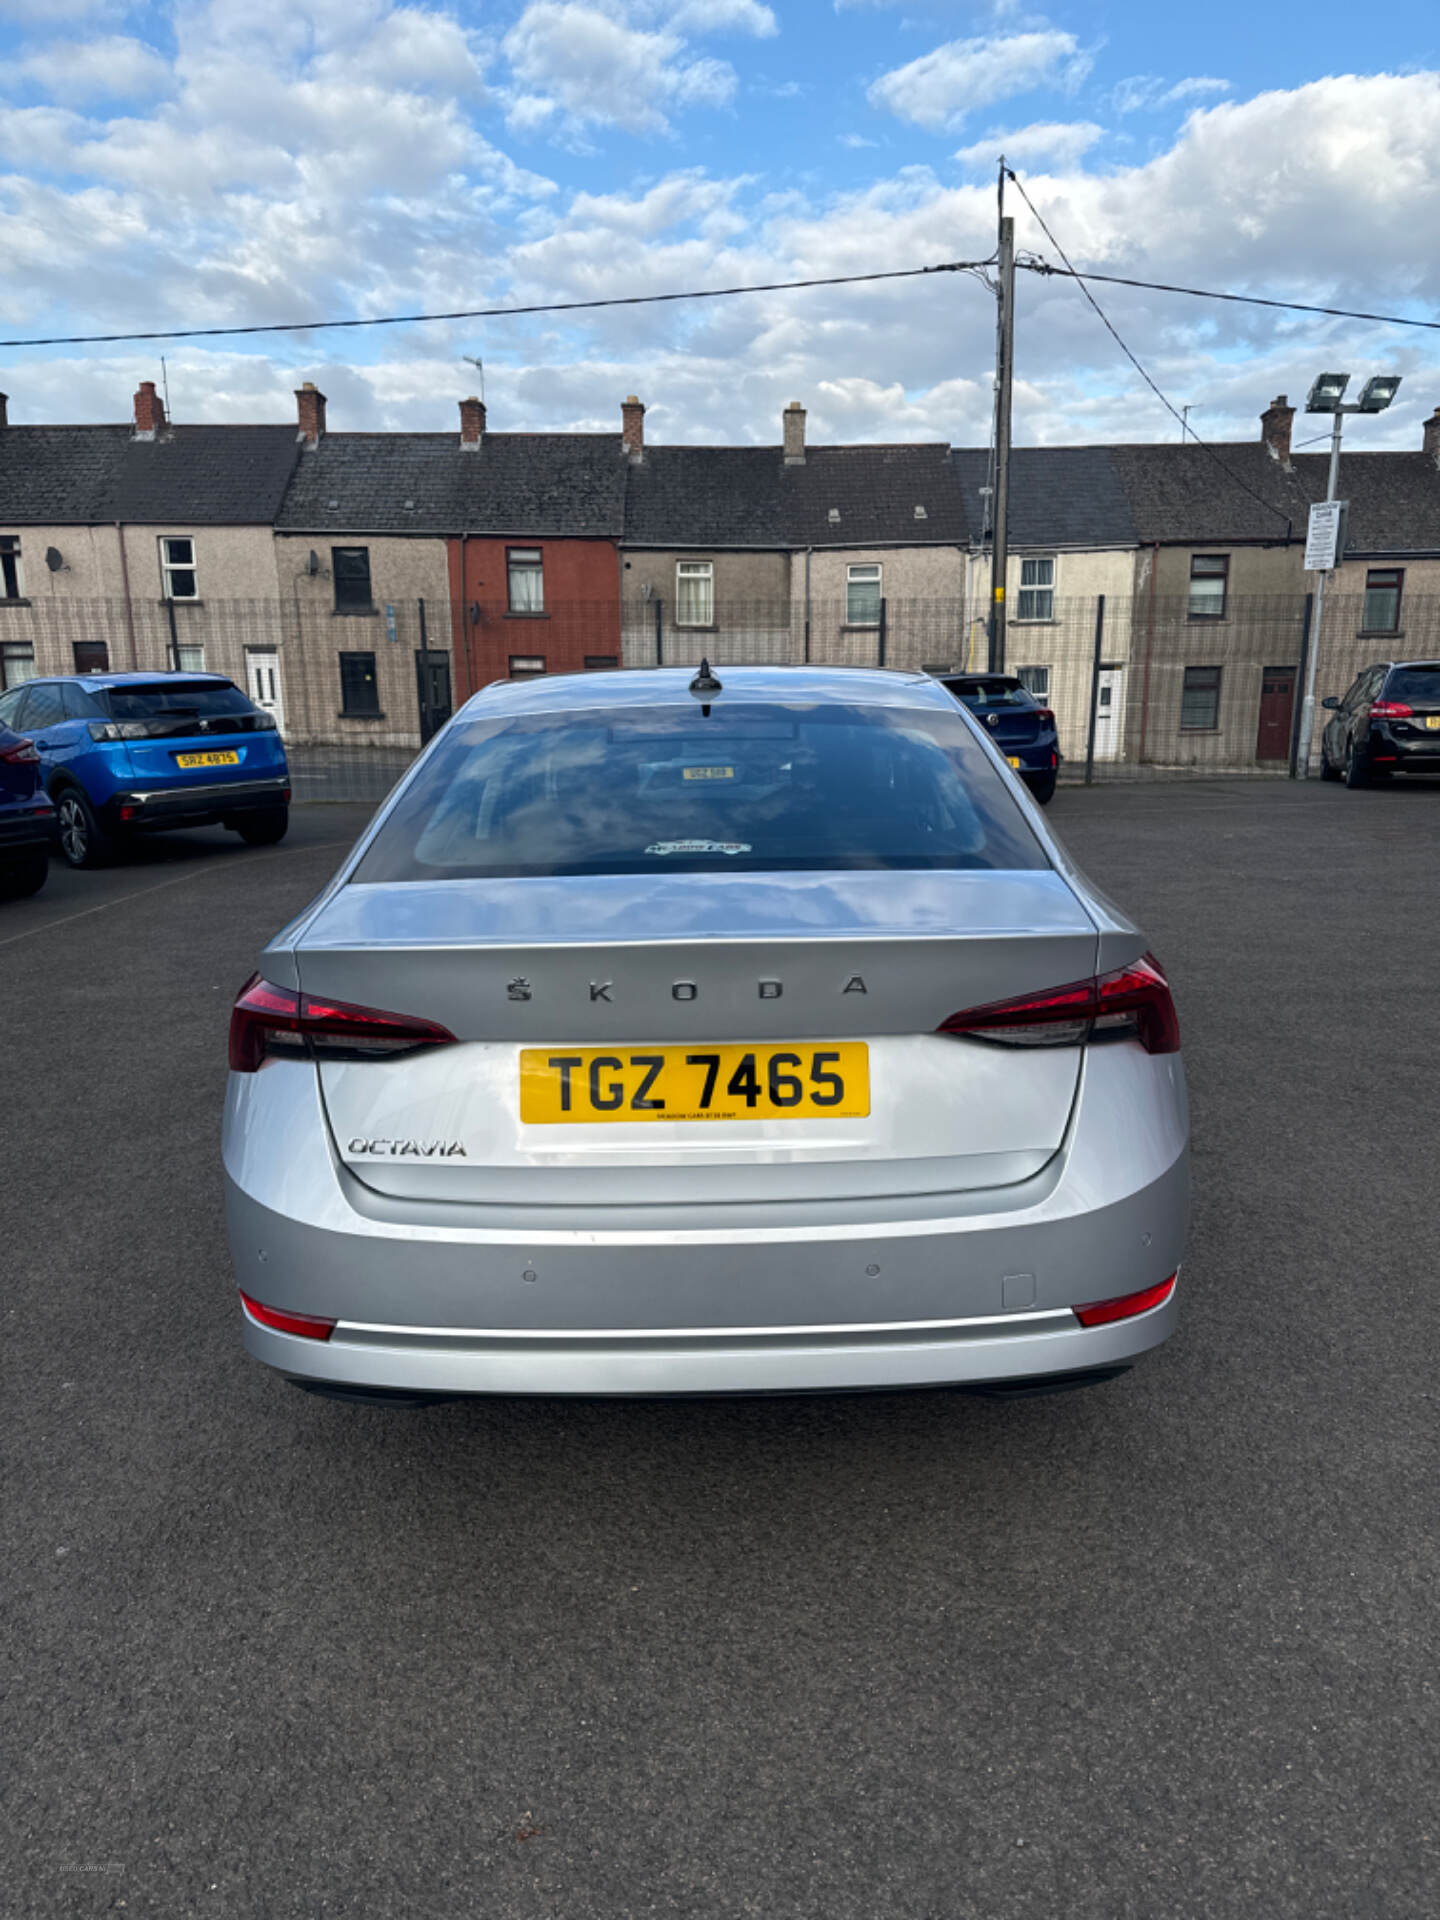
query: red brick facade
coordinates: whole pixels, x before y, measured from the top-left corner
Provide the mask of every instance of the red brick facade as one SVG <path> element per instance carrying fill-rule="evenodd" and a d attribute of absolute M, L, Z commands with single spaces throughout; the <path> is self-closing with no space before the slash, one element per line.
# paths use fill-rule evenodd
<path fill-rule="evenodd" d="M 614 539 L 561 537 L 530 539 L 469 536 L 449 540 L 456 705 L 490 682 L 511 677 L 513 662 L 541 660 L 547 674 L 583 671 L 589 666 L 621 664 L 621 636 L 618 547 Z M 512 612 L 509 578 L 511 554 L 516 551 L 540 553 L 543 582 L 543 612 Z"/>

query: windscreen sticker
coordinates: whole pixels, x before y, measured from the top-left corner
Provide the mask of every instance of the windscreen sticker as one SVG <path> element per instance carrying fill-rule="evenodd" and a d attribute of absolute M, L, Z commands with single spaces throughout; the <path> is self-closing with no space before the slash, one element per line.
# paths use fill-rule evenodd
<path fill-rule="evenodd" d="M 688 839 L 653 843 L 645 848 L 646 855 L 659 856 L 709 854 L 732 856 L 752 852 L 752 846 L 748 843 L 728 843 L 703 839 Z"/>
<path fill-rule="evenodd" d="M 690 781 L 730 780 L 735 777 L 734 767 L 727 765 L 688 766 L 683 769 L 683 780 Z"/>

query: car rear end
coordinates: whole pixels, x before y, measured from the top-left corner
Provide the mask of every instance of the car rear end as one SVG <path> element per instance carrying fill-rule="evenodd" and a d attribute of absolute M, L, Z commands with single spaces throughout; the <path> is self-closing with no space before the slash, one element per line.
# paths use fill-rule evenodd
<path fill-rule="evenodd" d="M 1368 769 L 1381 775 L 1400 773 L 1440 775 L 1440 661 L 1403 663 L 1392 667 L 1370 709 Z"/>
<path fill-rule="evenodd" d="M 110 832 L 130 832 L 284 816 L 290 801 L 290 779 L 284 748 L 272 716 L 258 709 L 238 687 L 221 676 L 166 675 L 117 677 L 89 689 L 99 711 L 87 724 L 90 745 L 84 760 L 83 783 L 103 827 Z"/>
<path fill-rule="evenodd" d="M 999 752 L 1039 798 L 1048 799 L 1053 792 L 1059 763 L 1058 734 L 1054 712 L 1037 699 L 1017 677 L 1001 674 L 946 675 L 940 683 L 973 714 Z"/>
<path fill-rule="evenodd" d="M 707 712 L 686 696 L 684 675 L 611 676 L 604 692 L 481 695 L 441 736 L 323 898 L 268 948 L 234 1015 L 224 1146 L 230 1234 L 251 1353 L 305 1384 L 356 1394 L 766 1392 L 966 1384 L 999 1390 L 1107 1376 L 1171 1331 L 1187 1204 L 1186 1107 L 1172 1003 L 1137 931 L 1090 893 L 1044 839 L 939 689 L 897 676 L 734 673 Z"/>
<path fill-rule="evenodd" d="M 43 885 L 56 834 L 55 811 L 41 784 L 42 762 L 31 738 L 0 723 L 0 895 L 35 892 Z"/>

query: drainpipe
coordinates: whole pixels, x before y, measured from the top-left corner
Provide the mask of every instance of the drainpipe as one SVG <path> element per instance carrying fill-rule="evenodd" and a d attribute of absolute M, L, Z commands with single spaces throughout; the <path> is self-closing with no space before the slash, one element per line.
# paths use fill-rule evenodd
<path fill-rule="evenodd" d="M 1153 651 L 1156 583 L 1158 574 L 1158 540 L 1152 543 L 1152 560 L 1148 602 L 1146 654 L 1142 687 L 1142 703 L 1141 724 L 1138 761 L 1144 764 L 1146 752 L 1150 693 L 1151 659 Z"/>
<path fill-rule="evenodd" d="M 128 637 L 129 664 L 131 671 L 138 671 L 138 658 L 130 583 L 124 533 L 124 524 L 118 520 L 115 524 L 118 545 L 124 595 Z"/>
<path fill-rule="evenodd" d="M 805 557 L 804 616 L 804 663 L 809 665 L 811 657 L 811 562 L 813 547 L 807 546 Z"/>

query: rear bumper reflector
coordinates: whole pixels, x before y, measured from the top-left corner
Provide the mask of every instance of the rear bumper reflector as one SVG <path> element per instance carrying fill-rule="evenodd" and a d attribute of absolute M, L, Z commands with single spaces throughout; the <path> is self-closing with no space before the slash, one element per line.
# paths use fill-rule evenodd
<path fill-rule="evenodd" d="M 1084 1327 L 1091 1328 L 1140 1315 L 1164 1304 L 1172 1295 L 1177 1282 L 1178 1273 L 1158 1284 L 1123 1296 L 1073 1308 L 1074 1315 Z"/>
<path fill-rule="evenodd" d="M 329 1340 L 337 1323 L 334 1319 L 281 1311 L 257 1302 L 242 1291 L 240 1295 L 244 1309 L 258 1324 L 283 1333 L 321 1341 Z"/>

